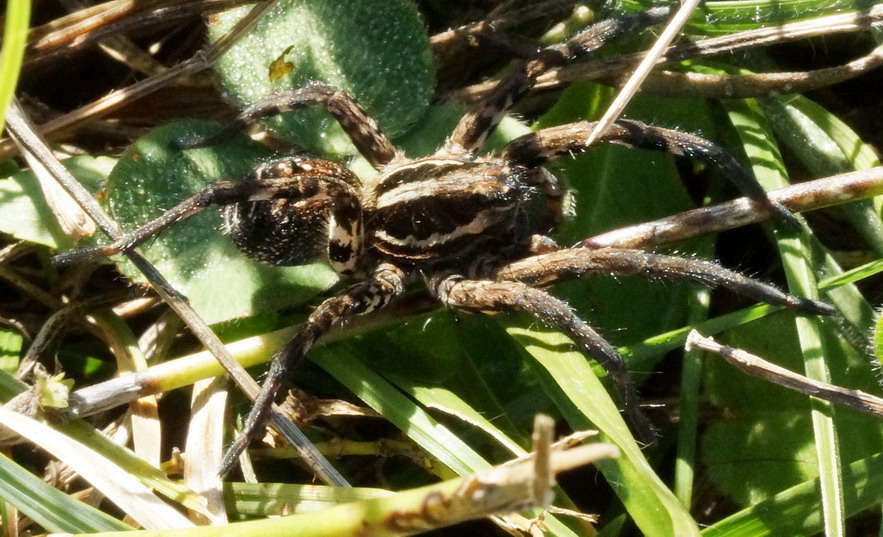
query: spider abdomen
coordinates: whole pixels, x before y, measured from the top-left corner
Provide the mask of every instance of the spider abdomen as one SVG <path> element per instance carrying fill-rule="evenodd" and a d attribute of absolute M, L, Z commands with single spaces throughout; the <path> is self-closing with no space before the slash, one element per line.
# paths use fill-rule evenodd
<path fill-rule="evenodd" d="M 511 241 L 518 215 L 527 196 L 527 187 L 494 162 L 431 158 L 417 161 L 397 167 L 381 177 L 374 188 L 368 192 L 366 203 L 366 227 L 370 244 L 379 251 L 398 260 L 418 264 L 439 262 L 451 259 L 461 259 L 488 246 L 490 242 Z"/>
<path fill-rule="evenodd" d="M 325 200 L 304 200 L 295 202 L 281 199 L 276 200 L 245 202 L 227 206 L 224 211 L 225 227 L 237 248 L 251 258 L 261 262 L 281 266 L 301 265 L 313 262 L 322 255 L 327 237 L 327 217 L 329 202 Z"/>

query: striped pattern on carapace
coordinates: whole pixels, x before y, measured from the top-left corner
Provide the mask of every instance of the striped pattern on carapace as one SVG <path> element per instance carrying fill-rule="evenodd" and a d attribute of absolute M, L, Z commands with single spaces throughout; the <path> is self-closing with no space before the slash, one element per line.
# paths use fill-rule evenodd
<path fill-rule="evenodd" d="M 368 246 L 392 261 L 422 267 L 452 261 L 460 262 L 474 252 L 502 239 L 509 243 L 516 239 L 514 234 L 517 220 L 523 217 L 523 207 L 530 189 L 498 161 L 467 161 L 445 158 L 428 158 L 397 166 L 381 176 L 374 187 L 367 190 L 363 199 L 365 210 Z"/>

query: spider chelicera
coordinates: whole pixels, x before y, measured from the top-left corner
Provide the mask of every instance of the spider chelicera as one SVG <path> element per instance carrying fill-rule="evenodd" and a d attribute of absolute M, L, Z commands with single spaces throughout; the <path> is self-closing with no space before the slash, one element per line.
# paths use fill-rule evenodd
<path fill-rule="evenodd" d="M 516 310 L 528 312 L 547 325 L 567 334 L 586 355 L 599 361 L 612 376 L 621 403 L 635 430 L 646 440 L 652 429 L 639 408 L 639 400 L 623 359 L 611 345 L 573 312 L 568 304 L 539 289 L 565 277 L 597 273 L 646 276 L 723 287 L 753 299 L 813 314 L 832 314 L 833 308 L 826 304 L 788 294 L 711 262 L 617 248 L 560 248 L 546 234 L 549 226 L 532 225 L 528 214 L 532 198 L 544 198 L 546 220 L 554 225 L 562 209 L 562 194 L 556 179 L 541 166 L 559 156 L 584 152 L 594 122 L 580 122 L 540 130 L 511 141 L 497 156 L 477 156 L 476 152 L 509 108 L 530 90 L 540 74 L 591 52 L 613 37 L 664 21 L 671 9 L 654 8 L 641 13 L 601 21 L 563 44 L 546 47 L 511 73 L 462 118 L 443 147 L 432 156 L 411 161 L 399 153 L 364 110 L 346 93 L 328 84 L 314 82 L 292 92 L 272 96 L 244 110 L 234 121 L 212 136 L 180 142 L 180 150 L 220 143 L 257 119 L 309 106 L 323 107 L 338 121 L 362 155 L 381 173 L 376 180 L 364 183 L 344 166 L 325 160 L 289 156 L 259 165 L 242 181 L 219 181 L 111 245 L 61 254 L 62 263 L 117 253 L 135 247 L 167 227 L 211 205 L 223 206 L 227 233 L 247 256 L 275 265 L 300 265 L 325 257 L 338 274 L 357 281 L 316 308 L 286 346 L 275 354 L 267 377 L 240 436 L 225 456 L 223 470 L 229 469 L 261 427 L 284 380 L 321 336 L 338 322 L 382 308 L 401 295 L 412 281 L 422 280 L 441 304 L 458 310 L 489 313 Z M 752 175 L 732 156 L 716 144 L 690 134 L 625 120 L 615 123 L 598 141 L 688 156 L 718 167 L 746 194 L 764 204 L 781 222 L 794 223 L 793 214 L 768 199 Z"/>

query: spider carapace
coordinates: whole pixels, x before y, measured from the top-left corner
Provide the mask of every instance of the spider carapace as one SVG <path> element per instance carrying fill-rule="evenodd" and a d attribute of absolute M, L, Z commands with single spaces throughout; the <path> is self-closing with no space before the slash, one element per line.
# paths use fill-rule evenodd
<path fill-rule="evenodd" d="M 339 164 L 319 159 L 287 157 L 259 165 L 244 181 L 220 181 L 109 246 L 61 254 L 61 261 L 69 262 L 131 249 L 171 225 L 211 205 L 225 206 L 226 229 L 243 253 L 261 261 L 282 265 L 304 264 L 324 255 L 338 273 L 356 281 L 339 294 L 326 299 L 314 310 L 289 343 L 274 356 L 270 370 L 241 435 L 225 457 L 222 471 L 228 470 L 262 426 L 280 386 L 313 344 L 336 323 L 381 308 L 397 297 L 414 281 L 422 280 L 444 306 L 474 312 L 525 311 L 569 336 L 583 353 L 597 360 L 610 372 L 621 403 L 635 430 L 646 440 L 652 430 L 639 408 L 639 400 L 623 359 L 611 345 L 573 312 L 569 305 L 538 288 L 566 277 L 598 273 L 647 276 L 728 288 L 753 299 L 814 314 L 832 314 L 830 305 L 791 295 L 711 262 L 619 248 L 560 248 L 540 229 L 532 229 L 528 211 L 532 198 L 545 199 L 546 222 L 554 223 L 562 208 L 560 188 L 554 177 L 541 167 L 547 160 L 588 150 L 585 143 L 595 124 L 587 121 L 543 129 L 511 141 L 497 156 L 476 156 L 477 150 L 508 109 L 532 88 L 537 76 L 578 56 L 586 56 L 612 37 L 664 21 L 671 8 L 654 8 L 644 12 L 601 21 L 563 44 L 547 47 L 513 71 L 461 119 L 445 145 L 431 157 L 411 161 L 400 154 L 362 108 L 348 94 L 330 85 L 314 82 L 292 92 L 275 95 L 246 109 L 232 122 L 210 137 L 181 141 L 180 150 L 219 143 L 260 118 L 309 106 L 324 107 L 341 125 L 359 151 L 381 173 L 377 179 L 363 184 L 354 174 Z M 608 129 L 598 141 L 685 155 L 717 167 L 747 195 L 760 202 L 781 222 L 794 224 L 794 215 L 769 199 L 751 174 L 723 148 L 692 134 L 621 120 Z"/>

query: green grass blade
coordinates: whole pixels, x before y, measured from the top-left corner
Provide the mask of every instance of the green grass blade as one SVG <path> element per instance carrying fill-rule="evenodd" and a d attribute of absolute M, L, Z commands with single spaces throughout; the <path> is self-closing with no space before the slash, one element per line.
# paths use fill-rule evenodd
<path fill-rule="evenodd" d="M 397 376 L 393 379 L 397 385 L 416 400 L 426 407 L 439 410 L 457 418 L 483 431 L 492 437 L 515 456 L 522 456 L 527 452 L 483 415 L 465 401 L 456 393 L 446 388 L 434 386 L 425 386 L 404 377 Z"/>
<path fill-rule="evenodd" d="M 180 482 L 170 479 L 164 472 L 148 463 L 134 454 L 131 450 L 117 444 L 88 423 L 82 420 L 75 420 L 57 427 L 62 432 L 99 453 L 106 459 L 140 480 L 144 485 L 189 509 L 199 511 L 204 509 L 204 498 L 190 490 Z"/>
<path fill-rule="evenodd" d="M 819 281 L 819 290 L 824 291 L 845 285 L 857 282 L 875 275 L 883 271 L 883 259 L 873 261 L 846 271 L 839 275 L 823 279 Z"/>
<path fill-rule="evenodd" d="M 688 335 L 691 330 L 695 329 L 704 335 L 710 336 L 741 325 L 746 324 L 776 312 L 782 309 L 765 304 L 760 304 L 715 317 L 694 325 L 685 326 L 646 339 L 638 343 L 619 348 L 619 352 L 625 356 L 632 368 L 643 368 L 655 358 L 667 352 L 684 347 Z"/>
<path fill-rule="evenodd" d="M 621 458 L 597 464 L 644 535 L 650 537 L 698 535 L 698 527 L 687 511 L 651 468 L 622 418 L 618 408 L 595 374 L 590 364 L 582 354 L 571 350 L 572 342 L 560 333 L 512 326 L 507 330 L 533 356 L 544 371 L 541 377 L 547 391 L 559 407 L 572 427 L 579 429 L 598 428 L 603 440 L 616 444 L 621 449 Z"/>
<path fill-rule="evenodd" d="M 21 66 L 23 59 L 28 30 L 31 6 L 30 0 L 11 0 L 7 3 L 2 50 L 0 54 L 0 134 L 3 129 L 6 110 L 15 92 Z"/>
<path fill-rule="evenodd" d="M 464 475 L 474 471 L 490 467 L 489 463 L 448 429 L 440 424 L 409 399 L 376 373 L 365 365 L 349 347 L 343 344 L 337 344 L 315 348 L 310 355 L 310 359 L 355 393 L 360 399 L 391 422 L 443 464 L 457 475 Z"/>
<path fill-rule="evenodd" d="M 103 531 L 121 531 L 133 528 L 116 519 L 71 497 L 46 483 L 15 463 L 4 455 L 0 453 L 0 497 L 17 508 L 24 514 L 50 532 L 88 533 Z"/>
<path fill-rule="evenodd" d="M 464 475 L 491 467 L 489 463 L 446 427 L 440 424 L 421 408 L 362 362 L 355 351 L 345 344 L 321 346 L 312 350 L 309 358 L 343 384 L 363 401 L 402 431 L 448 469 L 459 475 Z M 547 516 L 545 521 L 551 534 L 559 536 L 573 535 L 573 532 L 553 517 Z M 444 469 L 439 468 L 438 474 L 443 475 Z"/>
<path fill-rule="evenodd" d="M 819 479 L 812 479 L 788 489 L 768 499 L 732 515 L 702 530 L 702 537 L 752 537 L 814 535 L 823 531 L 823 521 L 818 505 Z M 848 465 L 843 468 L 843 483 L 846 490 L 844 512 L 847 517 L 880 504 L 883 499 L 883 454 L 877 454 Z"/>
<path fill-rule="evenodd" d="M 677 452 L 675 464 L 674 493 L 684 506 L 688 508 L 692 505 L 693 486 L 697 461 L 696 457 L 699 417 L 699 397 L 702 369 L 702 356 L 698 349 L 685 350 L 681 376 L 677 447 Z M 698 289 L 691 300 L 690 325 L 695 324 L 707 317 L 710 300 L 710 291 L 706 289 Z"/>
<path fill-rule="evenodd" d="M 144 527 L 159 528 L 185 527 L 192 525 L 186 517 L 158 498 L 133 475 L 107 459 L 89 446 L 73 439 L 31 418 L 8 409 L 0 407 L 0 424 L 39 446 L 64 463 L 103 494 L 125 513 Z"/>
<path fill-rule="evenodd" d="M 855 132 L 833 114 L 801 95 L 761 100 L 761 106 L 777 136 L 809 171 L 814 176 L 821 177 L 854 170 L 862 170 L 880 166 L 880 162 L 870 144 L 865 143 Z M 883 221 L 880 216 L 883 200 L 876 199 L 843 205 L 841 209 L 878 255 L 883 255 Z"/>
<path fill-rule="evenodd" d="M 225 483 L 225 494 L 235 514 L 261 517 L 278 516 L 293 512 L 298 513 L 316 512 L 342 504 L 368 499 L 392 496 L 392 492 L 381 489 L 357 487 L 337 487 L 314 485 L 303 485 L 283 483 L 235 483 Z"/>
<path fill-rule="evenodd" d="M 56 427 L 60 432 L 95 451 L 112 463 L 136 477 L 145 485 L 190 509 L 199 510 L 205 506 L 201 498 L 186 487 L 169 479 L 164 472 L 152 466 L 126 448 L 117 444 L 83 420 L 73 420 Z M 7 401 L 25 390 L 25 386 L 6 372 L 0 371 L 0 401 Z"/>
<path fill-rule="evenodd" d="M 829 537 L 843 537 L 845 533 L 845 520 L 843 515 L 844 493 L 841 479 L 839 447 L 834 423 L 831 403 L 812 399 L 812 415 L 821 483 L 821 499 L 824 518 L 825 534 Z M 756 102 L 747 100 L 725 103 L 731 119 L 736 127 L 752 165 L 754 174 L 766 189 L 780 188 L 788 183 L 780 153 L 772 137 L 771 129 Z M 803 296 L 818 298 L 809 242 L 803 236 L 782 238 L 778 241 L 791 292 Z M 796 318 L 797 331 L 803 353 L 806 372 L 810 378 L 830 383 L 830 375 L 824 358 L 826 353 L 818 319 L 810 317 L 801 316 Z"/>
<path fill-rule="evenodd" d="M 816 440 L 817 452 L 820 465 L 822 504 L 825 515 L 825 534 L 832 537 L 845 536 L 845 521 L 843 512 L 844 492 L 841 477 L 839 442 L 833 417 L 833 403 L 812 398 L 812 416 Z M 808 297 L 818 298 L 813 270 L 807 258 L 810 248 L 806 241 L 800 237 L 779 240 L 782 257 L 791 292 Z M 817 380 L 830 383 L 831 377 L 825 358 L 826 352 L 819 319 L 799 315 L 795 320 L 805 360 L 805 370 L 808 377 Z"/>

